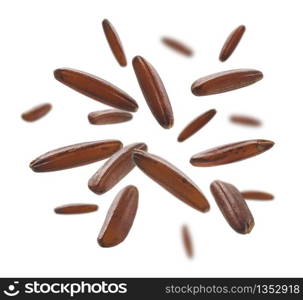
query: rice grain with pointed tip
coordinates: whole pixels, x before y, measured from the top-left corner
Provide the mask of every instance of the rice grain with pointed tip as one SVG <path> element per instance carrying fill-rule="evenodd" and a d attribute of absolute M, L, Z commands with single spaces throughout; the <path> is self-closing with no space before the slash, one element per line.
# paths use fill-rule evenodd
<path fill-rule="evenodd" d="M 102 141 L 87 142 L 71 145 L 56 149 L 48 152 L 40 156 L 34 160 L 30 164 L 30 168 L 35 172 L 46 172 L 55 171 L 72 168 L 84 165 L 98 161 L 109 157 L 120 149 L 122 148 L 122 143 L 117 140 L 100 140 Z"/>
<path fill-rule="evenodd" d="M 203 127 L 215 116 L 216 112 L 215 108 L 210 110 L 200 115 L 188 124 L 181 132 L 178 137 L 178 141 L 181 142 L 182 142 L 187 139 L 193 135 Z"/>
<path fill-rule="evenodd" d="M 197 96 L 204 96 L 222 93 L 242 88 L 251 85 L 255 83 L 263 78 L 262 72 L 252 69 L 234 69 L 209 75 L 201 78 L 197 80 L 192 84 L 191 89 L 192 93 Z"/>
<path fill-rule="evenodd" d="M 235 231 L 239 233 L 244 234 L 250 233 L 254 226 L 254 219 L 241 193 L 237 189 L 236 187 L 228 183 L 221 181 L 217 180 L 211 183 L 210 188 L 218 206 L 226 220 L 229 224 Z"/>
<path fill-rule="evenodd" d="M 274 143 L 273 141 L 258 139 L 260 140 L 250 140 L 233 143 L 209 149 L 205 151 L 198 153 L 191 157 L 190 162 L 193 165 L 199 167 L 207 167 L 216 166 L 220 165 L 227 164 L 239 161 L 258 155 L 268 150 L 273 147 Z"/>
<path fill-rule="evenodd" d="M 138 206 L 138 201 L 139 195 L 138 190 L 135 186 L 129 185 L 120 191 L 114 200 L 109 209 L 102 227 L 97 239 L 98 243 L 101 247 L 112 247 L 117 245 L 124 241 L 128 234 L 133 224 L 136 214 Z"/>
<path fill-rule="evenodd" d="M 163 128 L 168 129 L 172 127 L 174 122 L 173 113 L 169 98 L 163 83 L 159 75 L 155 69 L 147 60 L 140 56 L 135 56 L 132 62 L 134 70 L 139 84 L 146 101 L 153 115 L 158 122 Z"/>
<path fill-rule="evenodd" d="M 132 159 L 132 152 L 136 149 L 147 150 L 147 145 L 143 143 L 134 143 L 124 147 L 114 154 L 90 179 L 88 183 L 90 190 L 97 194 L 102 194 L 106 192 L 112 188 L 130 172 L 136 166 Z"/>
<path fill-rule="evenodd" d="M 54 72 L 54 76 L 58 81 L 82 94 L 104 104 L 120 109 L 129 111 L 134 112 L 138 110 L 138 105 L 134 99 L 121 89 L 106 81 L 93 75 L 81 71 L 65 68 L 60 69 L 56 69 Z"/>
<path fill-rule="evenodd" d="M 222 62 L 226 61 L 232 54 L 236 48 L 240 41 L 246 29 L 244 25 L 241 25 L 234 30 L 231 33 L 228 37 L 223 46 L 219 56 L 219 60 Z"/>
<path fill-rule="evenodd" d="M 132 119 L 133 117 L 131 113 L 122 110 L 114 109 L 108 109 L 110 110 L 95 111 L 88 114 L 88 119 L 91 124 L 96 125 L 101 125 L 114 124 L 119 123 L 126 122 Z"/>
<path fill-rule="evenodd" d="M 102 26 L 107 40 L 113 54 L 119 64 L 123 67 L 127 65 L 127 61 L 120 38 L 113 25 L 106 19 L 105 18 L 102 22 Z"/>
<path fill-rule="evenodd" d="M 207 212 L 210 208 L 209 204 L 207 200 L 201 191 L 193 181 L 189 178 L 181 171 L 171 164 L 165 160 L 155 155 L 139 150 L 133 150 L 133 159 L 135 163 L 145 174 L 179 199 L 190 206 L 198 210 L 203 212 Z"/>

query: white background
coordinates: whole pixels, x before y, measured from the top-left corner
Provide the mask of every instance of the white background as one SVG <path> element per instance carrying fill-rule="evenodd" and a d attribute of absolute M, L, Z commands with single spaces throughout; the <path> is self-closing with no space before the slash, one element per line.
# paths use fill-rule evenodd
<path fill-rule="evenodd" d="M 73 1 L 2 1 L 0 10 L 1 43 L 0 54 L 1 97 L 0 216 L 0 276 L 7 276 L 193 276 L 197 277 L 242 276 L 302 276 L 302 230 L 303 226 L 302 171 L 302 34 L 303 22 L 301 1 L 213 1 Z M 104 162 L 68 170 L 50 173 L 34 173 L 28 166 L 31 160 L 47 151 L 70 144 L 107 138 L 118 138 L 125 144 L 144 141 L 148 144 L 150 152 L 164 157 L 186 173 L 199 185 L 211 204 L 211 212 L 203 214 L 185 205 L 136 169 L 104 196 L 96 196 L 87 187 L 87 180 Z M 53 70 L 61 67 L 71 67 L 97 75 L 122 88 L 136 99 L 140 107 L 131 122 L 117 125 L 93 126 L 87 122 L 88 112 L 108 108 L 64 86 L 53 78 Z M 229 227 L 210 194 L 209 185 L 215 178 L 230 182 L 240 189 L 258 189 L 271 192 L 277 197 L 271 202 L 248 202 L 257 223 L 252 232 L 244 236 L 236 233 Z M 118 191 L 128 184 L 135 184 L 140 190 L 139 210 L 132 229 L 125 242 L 116 247 L 107 249 L 99 247 L 96 240 L 108 208 Z M 142 55 L 154 65 L 166 86 L 174 110 L 175 124 L 171 130 L 164 130 L 153 118 L 138 86 L 131 64 L 134 55 Z M 188 163 L 191 155 L 214 146 L 253 138 L 265 138 L 276 142 L 274 148 L 259 156 L 245 161 L 213 168 L 195 168 Z M 190 84 L 198 78 L 216 72 L 236 68 L 256 68 L 264 73 L 263 80 L 247 88 L 209 97 L 194 97 L 190 91 Z M 115 26 L 122 40 L 128 60 L 128 68 L 121 68 L 114 59 L 103 34 L 101 24 L 102 18 L 108 18 Z M 210 108 L 216 108 L 218 112 L 214 119 L 201 131 L 184 143 L 176 142 L 178 133 L 190 120 Z M 237 49 L 226 63 L 219 62 L 218 56 L 223 43 L 230 32 L 240 24 L 246 24 L 247 30 Z M 55 206 L 75 202 L 97 203 L 100 207 L 98 212 L 85 215 L 66 216 L 56 215 L 53 211 Z M 196 54 L 188 59 L 161 44 L 160 37 L 164 35 L 175 37 L 191 45 Z M 46 117 L 34 123 L 26 123 L 20 117 L 21 113 L 42 102 L 51 102 L 54 108 Z M 246 113 L 262 119 L 265 125 L 257 130 L 230 124 L 228 118 L 231 113 Z M 180 236 L 180 226 L 185 223 L 191 228 L 195 250 L 195 258 L 191 261 L 185 255 Z"/>

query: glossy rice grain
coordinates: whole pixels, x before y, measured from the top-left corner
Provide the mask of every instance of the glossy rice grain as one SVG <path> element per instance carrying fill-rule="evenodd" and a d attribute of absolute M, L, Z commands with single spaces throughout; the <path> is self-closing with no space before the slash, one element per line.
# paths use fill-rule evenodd
<path fill-rule="evenodd" d="M 106 19 L 104 19 L 102 23 L 102 26 L 107 40 L 112 52 L 120 66 L 125 66 L 127 65 L 127 61 L 123 48 L 121 41 L 113 25 Z"/>
<path fill-rule="evenodd" d="M 136 215 L 138 204 L 138 198 L 139 196 L 137 188 L 135 186 L 129 185 L 119 192 L 119 193 L 114 200 L 108 212 L 105 220 L 97 239 L 98 242 L 101 247 L 112 247 L 117 245 L 121 243 L 127 236 L 133 224 L 134 219 Z"/>
<path fill-rule="evenodd" d="M 43 117 L 50 111 L 52 107 L 51 104 L 47 103 L 43 103 L 43 104 L 36 106 L 25 112 L 21 115 L 21 116 L 24 121 L 31 122 L 38 120 Z"/>
<path fill-rule="evenodd" d="M 217 180 L 212 183 L 210 187 L 212 193 L 215 199 L 218 206 L 226 220 L 229 224 L 235 231 L 239 233 L 244 234 L 250 233 L 254 226 L 254 219 L 243 197 L 236 187 L 228 183 Z"/>
<path fill-rule="evenodd" d="M 157 72 L 151 64 L 141 56 L 135 56 L 132 62 L 134 70 L 139 84 L 146 101 L 153 115 L 162 127 L 168 129 L 172 127 L 174 122 L 173 113 L 169 98 L 163 83 Z"/>
<path fill-rule="evenodd" d="M 64 69 L 56 69 L 54 72 L 54 76 L 57 80 L 80 93 L 85 95 L 95 100 L 107 105 L 120 109 L 135 112 L 138 108 L 136 101 L 126 93 L 119 88 L 108 82 L 102 79 L 90 74 L 76 70 L 62 68 Z"/>
<path fill-rule="evenodd" d="M 260 154 L 270 149 L 274 144 L 274 142 L 267 140 L 261 140 L 250 140 L 234 143 L 228 144 L 210 149 L 199 153 L 195 155 L 190 159 L 190 163 L 195 166 L 201 167 L 205 167 L 216 166 L 231 163 L 249 158 Z"/>
<path fill-rule="evenodd" d="M 50 151 L 40 156 L 34 160 L 30 163 L 30 167 L 33 171 L 38 172 L 43 172 L 56 171 L 80 166 L 95 162 L 109 157 L 120 149 L 122 148 L 122 143 L 117 140 L 102 140 L 100 141 L 88 142 L 76 144 L 64 147 Z"/>
<path fill-rule="evenodd" d="M 241 193 L 244 198 L 248 200 L 273 200 L 274 198 L 275 197 L 271 194 L 266 192 L 253 190 L 249 190 L 251 191 L 242 191 Z"/>
<path fill-rule="evenodd" d="M 203 127 L 215 116 L 216 112 L 215 108 L 210 110 L 200 115 L 188 124 L 181 132 L 178 137 L 178 141 L 181 142 L 182 142 L 190 137 Z"/>
<path fill-rule="evenodd" d="M 241 25 L 234 30 L 231 33 L 228 37 L 224 44 L 220 53 L 219 60 L 223 62 L 227 60 L 232 54 L 239 43 L 246 29 L 244 25 Z"/>
<path fill-rule="evenodd" d="M 55 213 L 60 214 L 80 214 L 93 212 L 98 210 L 98 206 L 93 204 L 68 204 L 66 205 L 65 205 L 57 207 L 54 209 Z"/>
<path fill-rule="evenodd" d="M 196 209 L 200 211 L 205 212 L 209 210 L 209 204 L 207 200 L 195 183 L 190 179 L 181 171 L 162 158 L 140 150 L 133 150 L 133 159 L 136 165 L 148 176 L 168 191 L 185 203 Z"/>
<path fill-rule="evenodd" d="M 193 246 L 192 239 L 188 226 L 184 225 L 183 225 L 181 229 L 182 239 L 183 244 L 186 254 L 188 257 L 189 258 L 193 258 L 194 253 L 193 250 Z"/>
<path fill-rule="evenodd" d="M 114 109 L 108 109 L 110 110 L 105 110 L 92 112 L 88 114 L 88 119 L 91 124 L 96 125 L 103 125 L 120 123 L 128 121 L 132 119 L 132 114 L 128 112 L 120 110 Z"/>
<path fill-rule="evenodd" d="M 147 149 L 147 145 L 143 143 L 134 143 L 126 146 L 117 152 L 96 172 L 90 179 L 88 183 L 89 188 L 96 194 L 102 194 L 106 192 L 116 185 L 122 179 L 136 166 L 132 159 L 132 154 L 135 149 L 138 149 L 146 151 Z"/>
<path fill-rule="evenodd" d="M 183 42 L 177 40 L 169 37 L 163 37 L 162 40 L 163 43 L 170 48 L 186 56 L 192 56 L 193 54 L 193 52 L 191 48 L 183 43 Z"/>
<path fill-rule="evenodd" d="M 192 93 L 197 96 L 204 96 L 222 93 L 234 90 L 248 86 L 255 83 L 263 78 L 262 72 L 256 70 L 250 69 L 234 69 L 236 70 L 231 70 L 223 72 L 216 73 L 199 79 L 194 82 L 191 87 Z"/>
<path fill-rule="evenodd" d="M 244 115 L 231 115 L 230 117 L 230 121 L 233 123 L 240 125 L 256 127 L 260 127 L 262 125 L 261 121 L 253 117 Z"/>

